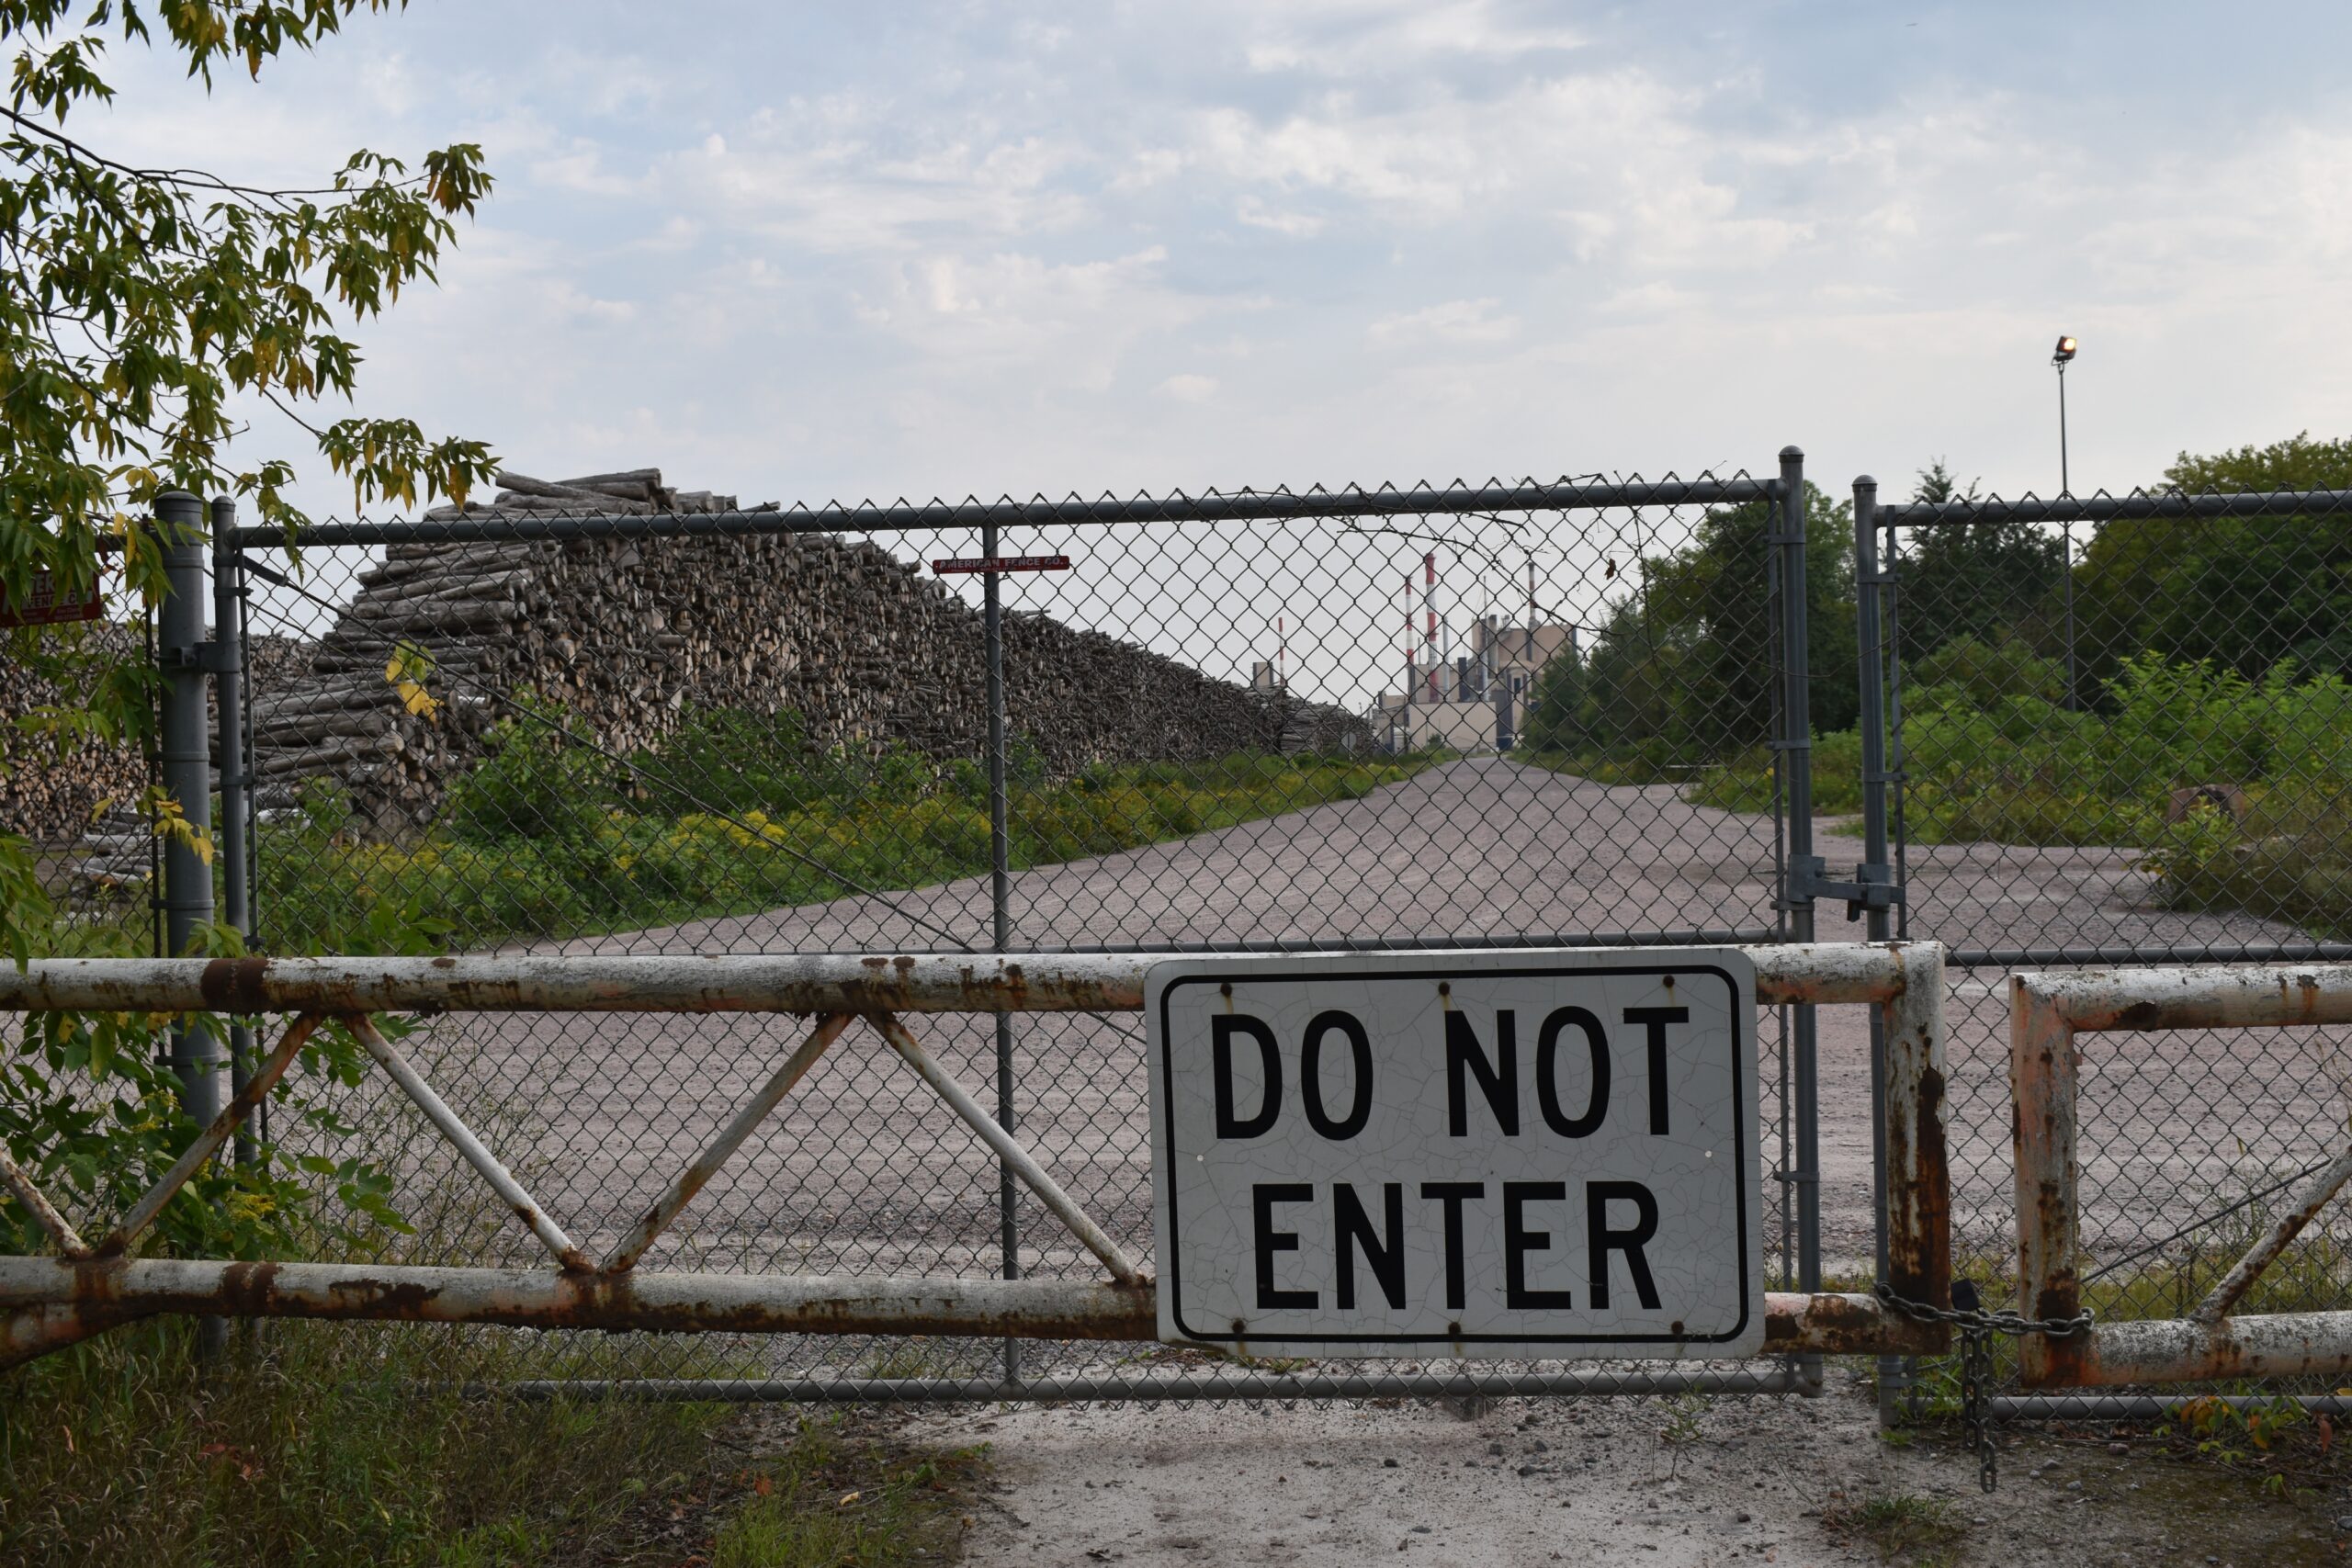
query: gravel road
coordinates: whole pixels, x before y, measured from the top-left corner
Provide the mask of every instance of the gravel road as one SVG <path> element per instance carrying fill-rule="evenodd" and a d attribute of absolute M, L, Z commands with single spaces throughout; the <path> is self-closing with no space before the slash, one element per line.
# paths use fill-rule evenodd
<path fill-rule="evenodd" d="M 2147 1563 L 2275 1568 L 2341 1562 L 2326 1502 L 2283 1505 L 2231 1472 L 2151 1459 L 2144 1437 L 2120 1443 L 2102 1431 L 2066 1442 L 2033 1429 L 2006 1438 L 1999 1494 L 1982 1495 L 1971 1454 L 1929 1437 L 1900 1448 L 1884 1443 L 1860 1392 L 1843 1388 L 1818 1401 L 1504 1401 L 1472 1423 L 1429 1405 L 1183 1407 L 1023 1406 L 944 1412 L 910 1422 L 910 1436 L 952 1446 L 990 1444 L 995 1490 L 976 1513 L 967 1562 L 1048 1568 L 1246 1564 L 1340 1568 L 1383 1561 L 1428 1568 L 1542 1568 L 1558 1562 L 1675 1568 L 1843 1568 L 1887 1562 L 2135 1568 Z"/>
<path fill-rule="evenodd" d="M 1686 805 L 1672 786 L 1611 786 L 1487 757 L 1445 764 L 1371 795 L 1111 856 L 1016 874 L 1013 946 L 1757 927 L 1770 923 L 1774 829 L 1770 818 Z M 662 1260 L 710 1268 L 986 1269 L 997 1245 L 995 1168 L 887 1049 L 858 1029 L 843 1039 L 697 1204 Z M 763 1079 L 799 1031 L 785 1019 L 480 1016 L 429 1025 L 441 1070 L 529 1148 L 548 1203 L 577 1233 L 609 1239 Z M 2223 1200 L 2322 1149 L 2345 1113 L 2342 1031 L 2102 1038 L 2092 1051 L 2085 1119 L 2094 1247 L 2161 1233 L 2208 1193 Z M 1983 947 L 2109 942 L 2261 942 L 2292 934 L 2245 918 L 2154 910 L 2129 852 L 1975 846 L 1915 850 L 1909 862 L 1916 931 Z M 1148 1247 L 1149 1206 L 1137 1020 L 1030 1017 L 1015 1023 L 1021 1129 L 1059 1177 L 1117 1235 Z M 939 951 L 985 939 L 989 888 L 974 879 L 926 889 L 575 942 L 560 952 Z M 1956 972 L 1951 1028 L 1957 1211 L 1965 1244 L 1996 1258 L 2010 1248 L 2005 983 L 1998 972 Z M 1834 1267 L 1865 1260 L 1870 1243 L 1867 1022 L 1861 1009 L 1825 1008 L 1819 1013 L 1826 1248 Z M 991 1024 L 938 1018 L 920 1031 L 976 1089 L 993 1084 Z M 1027 1215 L 1032 1269 L 1080 1266 L 1049 1218 Z M 1824 823 L 1819 846 L 1833 867 L 1860 859 L 1860 844 Z M 1825 907 L 1823 938 L 1860 934 Z"/>
<path fill-rule="evenodd" d="M 976 1522 L 970 1561 L 1062 1564 L 1432 1562 L 1864 1563 L 1881 1553 L 1841 1520 L 1875 1498 L 1925 1500 L 1966 1561 L 2066 1563 L 2334 1562 L 2304 1514 L 2160 1503 L 2152 1468 L 2072 1449 L 2047 1472 L 2030 1435 L 2000 1498 L 1980 1498 L 1967 1456 L 1885 1447 L 1860 1396 L 1845 1389 L 1825 1401 L 1506 1402 L 1471 1424 L 1427 1404 L 1029 1406 L 910 1414 L 918 1438 L 992 1444 L 998 1488 Z M 1366 796 L 1117 855 L 1022 873 L 1013 879 L 1014 946 L 1758 927 L 1770 922 L 1772 822 L 1684 804 L 1672 787 L 1611 786 L 1485 758 L 1451 763 Z M 992 1272 L 998 1225 L 996 1168 L 880 1043 L 854 1029 L 708 1190 L 653 1261 L 673 1267 L 875 1272 Z M 486 1016 L 427 1021 L 419 1049 L 575 1235 L 605 1244 L 751 1092 L 807 1026 L 786 1019 Z M 2091 1245 L 2110 1250 L 2168 1230 L 2341 1136 L 2341 1032 L 2103 1037 L 2088 1049 L 2085 1119 Z M 2248 919 L 2155 911 L 2125 852 L 1963 846 L 1913 853 L 1914 929 L 1973 946 L 2144 941 L 2258 943 L 2290 934 Z M 1141 1032 L 1134 1020 L 1035 1017 L 1015 1022 L 1020 1129 L 1056 1174 L 1118 1236 L 1148 1248 L 1150 1226 Z M 570 943 L 563 952 L 929 951 L 980 943 L 987 931 L 987 884 L 965 883 Z M 1957 1216 L 1963 1243 L 1996 1263 L 2010 1254 L 2004 976 L 1955 973 L 1950 1025 Z M 1871 1251 L 1867 1026 L 1860 1009 L 1820 1010 L 1826 1244 L 1833 1266 L 1860 1266 Z M 876 1373 L 984 1370 L 993 1346 L 699 1347 L 680 1371 L 842 1368 Z M 933 1018 L 918 1030 L 983 1097 L 993 1081 L 992 1022 Z M 1091 1273 L 1046 1216 L 1023 1204 L 1026 1270 Z M 491 1233 L 528 1261 L 528 1238 L 428 1222 L 444 1253 L 478 1260 Z M 411 1213 L 473 1189 L 468 1173 L 416 1166 Z M 1029 1348 L 1033 1371 L 1100 1365 L 1102 1348 Z M 1860 844 L 1822 826 L 1831 865 L 1859 860 Z M 1825 909 L 1824 938 L 1860 934 Z"/>

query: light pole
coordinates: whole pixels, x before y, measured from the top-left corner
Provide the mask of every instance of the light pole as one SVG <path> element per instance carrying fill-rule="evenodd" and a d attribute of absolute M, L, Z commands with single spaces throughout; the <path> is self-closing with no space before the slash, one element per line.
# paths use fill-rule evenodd
<path fill-rule="evenodd" d="M 2070 517 L 2063 525 L 2064 552 L 2063 559 L 2065 630 L 2065 699 L 2068 711 L 2078 709 L 2077 694 L 2075 599 L 2073 572 L 2072 522 Z M 2057 340 L 2052 361 L 2057 375 L 2062 472 L 2061 499 L 2072 499 L 2068 461 L 2064 384 L 2065 370 L 2078 351 L 2077 340 L 2070 335 L 2061 335 Z"/>
<path fill-rule="evenodd" d="M 2078 347 L 2077 339 L 2063 334 L 2057 341 L 2052 362 L 2057 373 L 2062 468 L 2062 497 L 2072 495 L 2068 469 L 2064 377 L 2067 366 L 2075 356 Z"/>

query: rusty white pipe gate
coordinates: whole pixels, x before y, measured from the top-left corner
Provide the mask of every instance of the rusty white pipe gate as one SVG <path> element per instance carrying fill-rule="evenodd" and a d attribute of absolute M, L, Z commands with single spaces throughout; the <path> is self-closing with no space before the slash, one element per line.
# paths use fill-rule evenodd
<path fill-rule="evenodd" d="M 240 1091 L 162 1179 L 99 1241 L 85 1241 L 0 1146 L 0 1179 L 54 1241 L 54 1256 L 0 1258 L 0 1366 L 11 1365 L 135 1319 L 165 1314 L 481 1324 L 621 1331 L 976 1336 L 1135 1342 L 1157 1337 L 1154 1281 L 907 1028 L 904 1014 L 1141 1011 L 1150 955 L 1118 954 L 46 960 L 0 972 L 0 1011 L 127 1010 L 289 1016 L 290 1023 Z M 901 1058 L 1102 1264 L 1105 1280 L 741 1275 L 639 1270 L 646 1251 L 822 1055 L 861 1020 Z M 604 1260 L 593 1261 L 370 1021 L 370 1013 L 467 1011 L 784 1012 L 814 1020 L 807 1035 L 703 1153 L 683 1169 Z M 366 1051 L 549 1252 L 554 1268 L 539 1269 L 132 1258 L 140 1235 L 193 1173 L 232 1138 L 316 1029 L 332 1019 L 349 1026 Z M 1950 1304 L 1950 1202 L 1944 1137 L 1943 948 L 1934 942 L 1753 946 L 1758 1003 L 1874 1005 L 1886 1040 L 1885 1172 L 1892 1288 L 1908 1300 Z M 1685 1370 L 1593 1373 L 1592 1389 L 1817 1390 L 1821 1354 L 1935 1354 L 1949 1344 L 1947 1328 L 1891 1314 L 1868 1293 L 1767 1292 L 1767 1355 L 1791 1359 L 1780 1373 Z M 1002 1383 L 983 1380 L 800 1380 L 789 1397 L 1160 1397 L 1146 1383 L 1080 1378 Z M 1431 1383 L 1393 1374 L 1304 1378 L 1254 1372 L 1190 1380 L 1188 1391 L 1303 1396 L 1431 1391 Z M 1486 1393 L 1562 1392 L 1560 1373 L 1448 1375 L 1436 1388 Z M 678 1397 L 763 1392 L 761 1387 L 672 1379 Z"/>
<path fill-rule="evenodd" d="M 2291 1026 L 2352 1022 L 2352 964 L 2162 967 L 2018 975 L 2012 977 L 2011 1042 L 2021 1307 L 2036 1319 L 2070 1318 L 2080 1311 L 2077 1134 L 2078 1035 L 2086 1032 Z M 2020 1340 L 2020 1379 L 2028 1389 L 2081 1388 L 2352 1371 L 2352 1311 L 2234 1316 L 2232 1310 L 2257 1279 L 2352 1175 L 2352 1150 L 2314 1175 L 2263 1235 L 2185 1319 L 2100 1323 L 2062 1337 L 2028 1336 Z"/>

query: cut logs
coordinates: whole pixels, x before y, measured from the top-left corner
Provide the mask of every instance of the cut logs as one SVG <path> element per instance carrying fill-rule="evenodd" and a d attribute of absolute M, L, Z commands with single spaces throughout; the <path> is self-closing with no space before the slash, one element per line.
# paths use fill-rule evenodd
<path fill-rule="evenodd" d="M 987 729 L 981 616 L 940 582 L 870 542 L 818 535 L 763 534 L 656 539 L 395 543 L 352 581 L 355 592 L 323 637 L 272 653 L 249 683 L 261 803 L 283 806 L 301 784 L 332 784 L 345 791 L 368 831 L 401 837 L 430 823 L 449 786 L 498 745 L 492 732 L 527 693 L 560 710 L 576 738 L 620 756 L 658 747 L 691 712 L 713 709 L 799 713 L 811 743 L 865 749 L 900 744 L 940 760 L 981 758 Z M 1057 776 L 1099 761 L 1193 760 L 1248 750 L 1366 750 L 1365 726 L 1342 711 L 1227 682 L 1133 644 L 1032 614 L 1005 617 L 1008 724 Z M 736 512 L 736 496 L 667 487 L 659 469 L 648 468 L 549 481 L 503 471 L 495 499 L 426 513 L 429 519 Z M 79 830 L 105 788 L 0 798 L 13 825 Z"/>

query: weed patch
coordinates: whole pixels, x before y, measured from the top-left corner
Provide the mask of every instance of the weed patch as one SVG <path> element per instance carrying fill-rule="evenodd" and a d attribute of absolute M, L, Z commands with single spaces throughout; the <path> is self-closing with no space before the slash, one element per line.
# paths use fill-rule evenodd
<path fill-rule="evenodd" d="M 1908 1568 L 1932 1568 L 1953 1562 L 1966 1527 L 1955 1508 L 1947 1500 L 1896 1495 L 1833 1504 L 1822 1511 L 1822 1523 L 1830 1532 L 1860 1540 L 1875 1551 L 1881 1563 L 1904 1564 Z"/>
<path fill-rule="evenodd" d="M 261 831 L 261 897 L 281 950 L 374 953 L 396 933 L 427 932 L 449 946 L 472 947 L 511 940 L 580 936 L 927 886 L 989 870 L 989 827 L 986 775 L 971 761 L 937 762 L 901 749 L 866 756 L 808 749 L 790 717 L 715 713 L 693 719 L 671 746 L 622 767 L 565 741 L 554 723 L 509 722 L 499 750 L 458 782 L 430 828 L 401 840 L 369 836 L 334 793 L 314 789 L 299 810 Z M 1368 760 L 1244 753 L 1196 761 L 1091 766 L 1068 780 L 1048 780 L 1032 754 L 1017 747 L 1008 775 L 1012 862 L 1015 870 L 1104 855 L 1323 804 L 1357 799 L 1428 764 L 1425 758 Z"/>
<path fill-rule="evenodd" d="M 194 1364 L 187 1324 L 140 1325 L 31 1363 L 0 1378 L 0 1559 L 12 1564 L 377 1565 L 380 1568 L 535 1568 L 536 1564 L 665 1565 L 700 1558 L 771 1568 L 948 1561 L 962 1525 L 955 1490 L 978 1456 L 912 1454 L 829 1420 L 783 1431 L 748 1454 L 737 1440 L 747 1414 L 719 1404 L 472 1399 L 455 1392 L 437 1353 L 448 1337 L 417 1326 L 278 1324 L 213 1368 Z M 533 1337 L 467 1338 L 467 1372 L 492 1380 L 579 1369 L 551 1366 Z"/>

